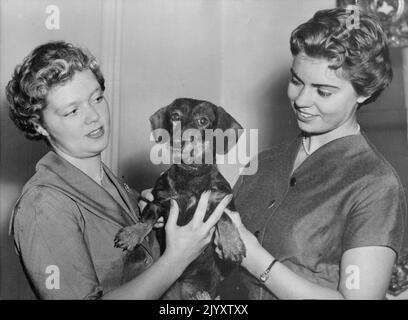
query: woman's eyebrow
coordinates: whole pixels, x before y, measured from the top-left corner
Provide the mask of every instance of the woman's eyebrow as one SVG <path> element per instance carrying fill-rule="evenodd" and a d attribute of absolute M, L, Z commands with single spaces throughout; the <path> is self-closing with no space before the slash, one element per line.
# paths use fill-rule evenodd
<path fill-rule="evenodd" d="M 96 92 L 101 91 L 103 90 L 101 88 L 98 84 L 98 87 L 97 87 L 93 90 L 89 96 L 89 97 L 93 96 Z"/>
<path fill-rule="evenodd" d="M 68 103 L 61 107 L 63 108 L 67 108 L 71 106 L 79 104 L 82 101 L 78 100 L 74 100 L 76 101 L 72 101 Z M 97 87 L 89 94 L 89 98 L 93 96 L 96 92 L 101 91 L 102 91 L 99 85 L 98 87 Z"/>
<path fill-rule="evenodd" d="M 328 84 L 313 84 L 310 86 L 318 88 L 325 87 L 337 89 L 341 89 L 337 86 L 336 86 Z M 301 79 L 296 73 L 293 69 L 292 67 L 290 70 L 292 74 L 292 76 L 296 78 L 299 81 L 303 83 L 304 83 Z"/>
<path fill-rule="evenodd" d="M 299 81 L 303 83 L 304 83 L 301 79 L 296 73 L 293 69 L 292 67 L 290 70 L 293 77 L 294 77 Z"/>

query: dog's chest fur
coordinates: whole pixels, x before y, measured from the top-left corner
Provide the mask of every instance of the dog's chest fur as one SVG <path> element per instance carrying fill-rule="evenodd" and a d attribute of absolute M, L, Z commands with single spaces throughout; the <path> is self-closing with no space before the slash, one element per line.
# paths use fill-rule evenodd
<path fill-rule="evenodd" d="M 172 165 L 158 180 L 154 189 L 154 197 L 164 205 L 168 202 L 170 198 L 177 200 L 180 210 L 178 225 L 185 225 L 192 219 L 200 197 L 203 192 L 207 190 L 212 190 L 205 220 L 209 217 L 208 216 L 215 208 L 225 195 L 231 193 L 231 189 L 229 184 L 219 172 L 215 165 L 204 165 L 194 169 L 187 169 L 177 165 Z"/>

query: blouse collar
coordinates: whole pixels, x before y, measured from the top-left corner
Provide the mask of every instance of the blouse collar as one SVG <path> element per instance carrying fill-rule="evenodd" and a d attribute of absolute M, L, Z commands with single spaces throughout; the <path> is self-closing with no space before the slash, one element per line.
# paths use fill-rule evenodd
<path fill-rule="evenodd" d="M 101 218 L 109 221 L 121 227 L 136 223 L 139 220 L 134 208 L 135 203 L 132 203 L 128 194 L 132 191 L 126 185 L 119 181 L 109 169 L 103 164 L 104 171 L 115 185 L 128 208 L 122 207 L 110 194 L 87 175 L 79 169 L 52 151 L 50 151 L 37 163 L 36 170 L 37 172 L 24 188 L 23 193 L 34 186 L 45 186 L 57 189 L 64 193 L 69 197 L 80 203 L 94 214 Z"/>

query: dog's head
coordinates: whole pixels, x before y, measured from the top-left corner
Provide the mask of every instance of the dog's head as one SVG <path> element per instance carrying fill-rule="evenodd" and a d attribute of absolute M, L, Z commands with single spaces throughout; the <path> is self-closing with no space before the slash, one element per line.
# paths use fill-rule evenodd
<path fill-rule="evenodd" d="M 214 157 L 215 153 L 226 154 L 237 141 L 241 132 L 238 130 L 243 128 L 236 120 L 221 107 L 216 106 L 210 102 L 206 101 L 187 98 L 178 98 L 169 105 L 160 109 L 150 117 L 151 128 L 156 142 L 164 143 L 169 142 L 171 147 L 184 153 L 187 153 L 194 157 L 198 157 L 202 158 L 206 152 L 211 152 Z M 170 137 L 170 141 L 163 140 L 163 136 L 157 134 L 157 129 L 166 130 Z"/>

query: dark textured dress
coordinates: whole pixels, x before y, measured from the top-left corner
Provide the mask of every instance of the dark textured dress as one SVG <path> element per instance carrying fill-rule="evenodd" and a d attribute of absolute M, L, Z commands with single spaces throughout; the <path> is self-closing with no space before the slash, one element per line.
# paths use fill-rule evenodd
<path fill-rule="evenodd" d="M 263 247 L 299 276 L 321 286 L 337 289 L 339 282 L 340 261 L 344 252 L 352 248 L 368 246 L 388 246 L 400 256 L 403 249 L 408 249 L 407 236 L 408 226 L 405 195 L 398 177 L 391 165 L 377 152 L 363 134 L 347 136 L 330 142 L 315 151 L 292 173 L 293 164 L 301 144 L 300 138 L 260 154 L 258 158 L 258 170 L 255 175 L 241 176 L 234 188 L 236 206 L 242 217 L 244 225 L 252 232 L 256 234 Z M 264 287 L 252 276 L 242 270 L 243 281 L 248 289 L 250 299 L 274 299 L 274 295 Z"/>
<path fill-rule="evenodd" d="M 136 194 L 118 179 L 104 166 L 105 174 L 117 188 L 122 201 L 116 201 L 111 195 L 84 173 L 53 152 L 49 152 L 37 164 L 36 173 L 25 186 L 11 218 L 10 233 L 14 236 L 15 246 L 29 281 L 38 298 L 43 299 L 95 299 L 128 281 L 148 268 L 159 255 L 159 247 L 153 232 L 141 245 L 130 253 L 114 247 L 114 237 L 120 228 L 137 223 L 139 214 Z"/>

